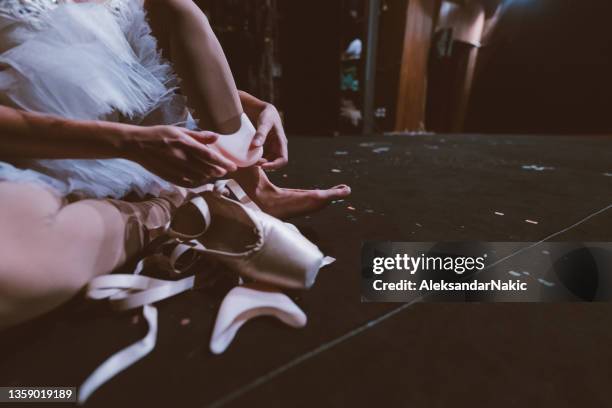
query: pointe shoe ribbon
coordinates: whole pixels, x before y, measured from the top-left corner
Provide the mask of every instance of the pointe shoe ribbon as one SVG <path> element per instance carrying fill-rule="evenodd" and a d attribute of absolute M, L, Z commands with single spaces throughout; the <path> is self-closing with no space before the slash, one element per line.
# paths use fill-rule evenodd
<path fill-rule="evenodd" d="M 294 328 L 304 328 L 307 322 L 307 318 L 303 311 L 287 296 L 279 291 L 271 288 L 265 288 L 261 286 L 247 284 L 233 289 L 227 294 L 222 303 L 218 313 L 210 343 L 210 349 L 213 354 L 221 354 L 227 350 L 241 327 L 249 321 L 255 318 L 265 316 L 271 316 Z"/>
<path fill-rule="evenodd" d="M 155 303 L 177 295 L 193 288 L 195 281 L 195 276 L 176 281 L 168 281 L 146 277 L 138 275 L 107 275 L 94 279 L 90 284 L 88 290 L 87 297 L 94 300 L 108 299 L 113 309 L 119 311 L 129 310 Z"/>
<path fill-rule="evenodd" d="M 195 281 L 194 276 L 175 281 L 167 281 L 148 277 L 140 275 L 144 267 L 144 260 L 139 262 L 133 274 L 125 275 L 119 274 L 99 276 L 90 282 L 86 290 L 86 297 L 95 300 L 108 300 L 114 310 L 123 311 L 142 307 L 143 315 L 148 325 L 147 334 L 140 340 L 114 354 L 102 363 L 83 383 L 78 390 L 78 404 L 84 404 L 95 391 L 115 376 L 146 356 L 155 348 L 158 329 L 158 309 L 152 304 L 177 295 L 193 288 Z"/>
<path fill-rule="evenodd" d="M 143 315 L 148 325 L 148 330 L 146 335 L 140 340 L 116 353 L 110 357 L 94 370 L 78 389 L 78 396 L 77 400 L 79 405 L 83 405 L 96 390 L 118 374 L 131 366 L 149 354 L 155 348 L 158 330 L 158 313 L 157 308 L 148 305 L 143 307 Z"/>

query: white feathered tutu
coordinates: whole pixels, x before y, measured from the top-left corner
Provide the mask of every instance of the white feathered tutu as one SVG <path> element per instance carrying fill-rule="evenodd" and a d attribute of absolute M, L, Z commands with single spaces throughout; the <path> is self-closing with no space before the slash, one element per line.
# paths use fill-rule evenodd
<path fill-rule="evenodd" d="M 58 115 L 69 119 L 86 120 L 98 119 L 146 125 L 169 124 L 195 128 L 195 124 L 187 111 L 184 99 L 176 94 L 177 81 L 170 67 L 161 57 L 147 21 L 141 0 L 112 0 L 102 3 L 76 3 L 53 0 L 5 0 L 0 3 L 0 104 L 24 110 Z M 175 191 L 177 187 L 151 173 L 136 163 L 121 159 L 101 160 L 32 160 L 8 163 L 0 161 L 0 181 L 32 181 L 46 184 L 64 196 L 73 193 L 96 198 L 108 197 L 121 198 L 132 191 L 143 197 L 148 194 L 158 196 L 167 191 Z"/>

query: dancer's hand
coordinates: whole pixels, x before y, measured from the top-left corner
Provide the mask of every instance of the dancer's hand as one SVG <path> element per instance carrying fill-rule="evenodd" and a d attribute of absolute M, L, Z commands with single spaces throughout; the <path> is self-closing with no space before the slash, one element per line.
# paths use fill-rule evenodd
<path fill-rule="evenodd" d="M 257 123 L 257 132 L 253 142 L 254 146 L 264 146 L 264 158 L 257 164 L 266 170 L 273 170 L 278 169 L 286 165 L 288 161 L 288 141 L 284 129 L 280 115 L 277 110 L 273 105 L 262 101 L 246 93 L 241 91 L 240 96 L 243 107 L 245 111 L 251 120 Z"/>
<path fill-rule="evenodd" d="M 123 150 L 125 157 L 140 164 L 147 169 L 168 181 L 184 187 L 192 187 L 201 185 L 226 175 L 237 170 L 236 165 L 208 147 L 207 145 L 215 143 L 219 136 L 211 132 L 194 131 L 173 126 L 153 126 L 151 127 L 131 127 L 126 137 Z"/>

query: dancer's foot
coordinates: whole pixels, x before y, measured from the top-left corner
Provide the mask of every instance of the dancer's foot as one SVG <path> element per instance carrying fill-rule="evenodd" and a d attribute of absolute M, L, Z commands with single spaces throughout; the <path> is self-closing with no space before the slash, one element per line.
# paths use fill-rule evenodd
<path fill-rule="evenodd" d="M 267 213 L 279 219 L 286 219 L 312 213 L 323 209 L 333 201 L 345 198 L 351 194 L 351 190 L 349 186 L 341 185 L 325 190 L 315 190 L 285 189 L 274 185 L 268 178 L 265 172 L 260 167 L 250 167 L 252 168 L 242 169 L 232 175 L 233 177 L 260 208 Z"/>

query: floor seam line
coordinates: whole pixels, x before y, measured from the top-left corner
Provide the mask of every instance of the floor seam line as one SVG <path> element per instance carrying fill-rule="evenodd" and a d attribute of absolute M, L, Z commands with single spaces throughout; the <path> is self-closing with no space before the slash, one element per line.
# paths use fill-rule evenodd
<path fill-rule="evenodd" d="M 335 339 L 323 344 L 312 350 L 295 358 L 287 363 L 277 368 L 241 387 L 206 406 L 209 408 L 220 408 L 261 385 L 306 361 L 348 340 L 393 317 L 430 295 L 426 294 L 418 297 L 411 301 L 393 310 L 354 329 Z M 529 246 L 522 248 L 490 265 L 481 272 L 489 269 L 519 254 L 534 248 L 579 226 L 604 213 L 612 208 L 612 204 L 609 205 L 583 218 L 577 222 L 559 231 L 549 235 L 541 240 Z M 472 278 L 477 274 L 469 276 Z"/>

